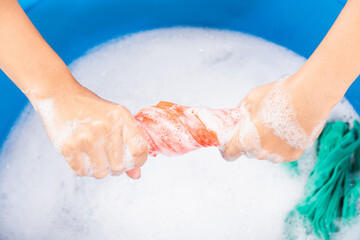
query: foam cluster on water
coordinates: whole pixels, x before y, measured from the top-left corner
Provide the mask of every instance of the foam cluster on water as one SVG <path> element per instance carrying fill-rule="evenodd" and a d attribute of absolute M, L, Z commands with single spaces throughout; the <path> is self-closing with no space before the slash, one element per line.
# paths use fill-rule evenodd
<path fill-rule="evenodd" d="M 134 181 L 126 177 L 108 177 L 100 181 L 92 178 L 75 176 L 67 164 L 54 150 L 42 126 L 40 118 L 29 105 L 12 131 L 2 150 L 0 166 L 0 239 L 217 239 L 283 239 L 284 221 L 288 213 L 303 195 L 303 188 L 315 157 L 315 147 L 310 148 L 299 165 L 301 176 L 294 176 L 282 166 L 263 161 L 250 160 L 245 157 L 231 163 L 224 161 L 216 149 L 202 149 L 183 156 L 171 158 L 161 156 L 149 159 L 142 169 L 141 181 Z M 292 74 L 304 63 L 305 59 L 279 46 L 251 36 L 235 32 L 193 28 L 174 28 L 145 32 L 114 40 L 93 50 L 69 66 L 75 77 L 84 85 L 102 97 L 128 107 L 134 114 L 143 107 L 155 105 L 160 99 L 187 106 L 203 106 L 215 108 L 226 108 L 235 107 L 251 88 L 277 79 L 285 74 Z M 344 99 L 334 112 L 330 119 L 350 119 L 358 116 Z M 359 236 L 348 231 L 346 236 Z"/>

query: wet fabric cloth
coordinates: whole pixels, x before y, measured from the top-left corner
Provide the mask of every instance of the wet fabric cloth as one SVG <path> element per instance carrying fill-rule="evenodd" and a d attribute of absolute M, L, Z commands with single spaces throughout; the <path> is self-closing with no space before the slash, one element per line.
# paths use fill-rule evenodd
<path fill-rule="evenodd" d="M 303 226 L 303 230 L 307 235 L 314 234 L 321 239 L 331 239 L 331 235 L 339 230 L 339 225 L 346 225 L 351 224 L 353 219 L 358 215 L 358 204 L 360 193 L 360 180 L 359 176 L 360 160 L 360 124 L 354 120 L 354 125 L 350 130 L 348 124 L 344 122 L 338 121 L 333 123 L 327 123 L 318 139 L 317 146 L 318 158 L 313 169 L 310 174 L 308 181 L 305 187 L 305 195 L 296 206 L 289 214 L 286 220 L 287 225 L 286 230 L 286 235 L 288 239 L 296 239 L 299 224 Z M 292 166 L 296 168 L 297 164 Z"/>

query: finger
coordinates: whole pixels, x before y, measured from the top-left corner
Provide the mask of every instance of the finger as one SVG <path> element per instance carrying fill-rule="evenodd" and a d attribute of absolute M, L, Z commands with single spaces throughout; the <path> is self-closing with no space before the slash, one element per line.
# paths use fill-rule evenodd
<path fill-rule="evenodd" d="M 102 144 L 98 144 L 98 146 L 87 148 L 85 152 L 87 153 L 90 159 L 92 173 L 94 178 L 100 179 L 105 178 L 108 174 L 108 167 L 106 154 Z"/>
<path fill-rule="evenodd" d="M 240 143 L 239 136 L 239 127 L 237 127 L 236 131 L 235 129 L 235 134 L 234 134 L 229 142 L 225 147 L 226 148 L 220 151 L 223 158 L 228 161 L 233 161 L 240 157 L 244 152 Z"/>
<path fill-rule="evenodd" d="M 133 163 L 133 167 L 140 167 L 144 164 L 147 159 L 148 153 L 148 144 L 145 138 L 144 134 L 141 129 L 140 126 L 135 123 L 134 119 L 134 124 L 130 127 L 127 125 L 124 126 L 123 131 L 124 153 L 124 160 L 129 166 L 131 162 Z M 131 170 L 128 167 L 127 170 Z"/>
<path fill-rule="evenodd" d="M 122 137 L 121 130 L 119 129 L 115 129 L 111 134 L 109 142 L 106 144 L 105 149 L 108 161 L 109 161 L 110 169 L 112 173 L 113 176 L 119 176 L 125 169 L 125 167 L 123 161 L 123 154 L 124 154 Z"/>
<path fill-rule="evenodd" d="M 75 173 L 76 175 L 81 176 L 86 176 L 88 173 L 88 169 L 86 165 L 85 159 L 82 153 L 78 152 L 74 152 L 67 154 L 66 158 L 69 165 Z"/>
<path fill-rule="evenodd" d="M 69 147 L 65 146 L 64 146 L 62 150 L 62 154 L 65 158 L 67 161 L 69 165 L 78 176 L 84 176 L 88 175 L 89 165 L 81 152 L 78 152 Z"/>
<path fill-rule="evenodd" d="M 122 172 L 111 172 L 111 174 L 110 172 L 111 176 L 120 176 L 124 173 Z"/>
<path fill-rule="evenodd" d="M 304 151 L 300 150 L 296 150 L 294 154 L 293 153 L 292 157 L 289 158 L 284 160 L 284 162 L 292 162 L 297 160 L 303 155 Z"/>
<path fill-rule="evenodd" d="M 272 156 L 265 151 L 258 151 L 260 152 L 256 153 L 255 157 L 257 158 L 255 159 L 262 160 L 269 160 L 273 162 L 272 157 Z"/>
<path fill-rule="evenodd" d="M 74 157 L 75 159 L 76 165 L 76 169 L 74 169 L 74 170 L 78 176 L 87 176 L 89 173 L 89 163 L 85 157 L 86 157 L 84 153 L 78 152 L 80 153 L 76 153 Z"/>
<path fill-rule="evenodd" d="M 135 179 L 139 179 L 141 176 L 141 169 L 139 168 L 135 168 L 133 169 L 132 169 L 128 171 L 126 171 L 126 173 L 130 178 Z"/>

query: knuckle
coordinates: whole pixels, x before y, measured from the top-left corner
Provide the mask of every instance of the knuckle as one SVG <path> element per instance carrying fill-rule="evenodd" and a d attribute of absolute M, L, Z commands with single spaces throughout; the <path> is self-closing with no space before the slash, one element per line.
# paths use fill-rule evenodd
<path fill-rule="evenodd" d="M 81 166 L 80 166 L 77 164 L 73 162 L 69 162 L 69 164 L 73 171 L 77 176 L 85 176 L 86 174 L 85 168 L 84 170 Z"/>
<path fill-rule="evenodd" d="M 144 155 L 139 155 L 133 158 L 137 160 L 134 161 L 134 167 L 138 168 L 144 165 L 144 164 L 147 160 L 148 155 L 146 154 L 142 154 Z M 128 170 L 130 170 L 129 168 Z"/>
<path fill-rule="evenodd" d="M 77 171 L 75 171 L 75 173 L 76 175 L 82 177 L 88 175 L 85 173 L 87 172 L 82 169 L 81 169 Z"/>
<path fill-rule="evenodd" d="M 131 155 L 136 159 L 142 158 L 146 160 L 148 153 L 148 149 L 149 147 L 147 142 L 143 136 L 141 134 L 136 135 L 136 136 L 129 139 L 129 137 L 126 142 L 129 144 L 125 144 L 130 147 L 131 151 Z"/>
<path fill-rule="evenodd" d="M 77 149 L 77 140 L 73 138 L 69 138 L 71 139 L 67 139 L 67 140 L 62 146 L 62 147 L 61 151 L 63 155 L 66 154 L 72 155 L 70 154 L 76 151 L 75 150 Z"/>
<path fill-rule="evenodd" d="M 302 156 L 303 152 L 304 151 L 297 150 L 292 159 L 292 161 L 296 161 L 297 160 Z"/>
<path fill-rule="evenodd" d="M 72 159 L 67 161 L 68 163 L 68 164 L 73 171 L 77 171 L 77 167 L 74 161 Z"/>
<path fill-rule="evenodd" d="M 221 156 L 227 161 L 234 161 L 239 158 L 242 154 L 239 152 L 230 152 L 226 150 L 227 151 L 221 151 Z"/>
<path fill-rule="evenodd" d="M 120 107 L 120 106 L 114 110 L 110 111 L 108 115 L 108 116 L 111 120 L 118 121 L 121 119 L 122 113 L 122 109 Z"/>
<path fill-rule="evenodd" d="M 92 140 L 92 135 L 90 133 L 86 132 L 80 132 L 82 133 L 78 133 L 76 138 L 77 144 L 83 144 L 87 145 L 91 144 L 91 143 L 93 139 Z"/>
<path fill-rule="evenodd" d="M 132 157 L 134 161 L 134 167 L 138 167 L 136 168 L 143 166 L 144 164 L 147 160 L 148 155 L 147 152 L 143 152 L 143 153 L 138 152 L 134 154 L 132 152 Z M 129 170 L 131 169 L 126 169 Z"/>
<path fill-rule="evenodd" d="M 68 144 L 67 143 L 63 145 L 61 150 L 61 154 L 65 159 L 69 161 L 70 160 L 73 158 L 73 147 L 72 147 Z"/>
<path fill-rule="evenodd" d="M 124 165 L 122 161 L 122 159 L 117 159 L 115 163 L 110 164 L 111 166 L 111 171 L 114 172 L 120 172 L 124 171 Z"/>
<path fill-rule="evenodd" d="M 224 150 L 220 150 L 221 156 L 227 161 L 234 161 L 239 158 L 242 154 L 241 148 L 240 148 L 239 144 L 237 144 L 232 141 L 225 147 L 225 149 Z"/>
<path fill-rule="evenodd" d="M 120 165 L 112 166 L 111 168 L 111 172 L 114 173 L 121 173 L 125 171 L 125 169 L 123 165 L 121 163 Z"/>
<path fill-rule="evenodd" d="M 268 154 L 260 153 L 258 154 L 256 154 L 256 158 L 259 160 L 264 160 L 268 159 Z"/>
<path fill-rule="evenodd" d="M 129 110 L 125 107 L 121 105 L 118 105 L 118 110 L 121 115 L 123 115 L 123 114 L 132 116 L 132 115 Z"/>
<path fill-rule="evenodd" d="M 135 155 L 143 155 L 147 156 L 148 150 L 148 145 L 146 144 L 142 144 L 138 145 L 137 149 L 136 147 Z"/>
<path fill-rule="evenodd" d="M 113 176 L 120 176 L 124 173 L 122 171 L 120 172 L 114 172 L 114 171 L 110 174 Z"/>
<path fill-rule="evenodd" d="M 137 146 L 135 145 L 134 151 L 133 149 L 131 153 L 132 155 L 132 156 L 137 158 L 140 157 L 144 157 L 142 156 L 146 157 L 147 153 L 147 146 L 145 145 Z"/>

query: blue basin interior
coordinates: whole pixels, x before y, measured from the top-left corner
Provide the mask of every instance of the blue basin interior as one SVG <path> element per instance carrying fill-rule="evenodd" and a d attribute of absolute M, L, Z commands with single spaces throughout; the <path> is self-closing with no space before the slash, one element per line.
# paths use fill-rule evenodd
<path fill-rule="evenodd" d="M 297 1 L 279 0 L 275 1 L 263 0 L 229 0 L 225 1 L 215 0 L 96 0 L 20 0 L 21 4 L 42 35 L 67 64 L 84 54 L 87 50 L 101 43 L 113 38 L 138 31 L 163 27 L 180 26 L 196 26 L 234 30 L 252 34 L 286 47 L 306 58 L 310 56 L 332 25 L 344 5 L 343 1 L 329 0 L 321 0 L 315 1 L 307 0 Z M 3 115 L 0 119 L 0 147 L 5 139 L 11 127 L 27 102 L 26 98 L 4 74 L 0 71 L 0 111 Z M 345 95 L 359 113 L 360 111 L 360 99 L 355 92 L 360 90 L 360 84 L 357 80 Z"/>

